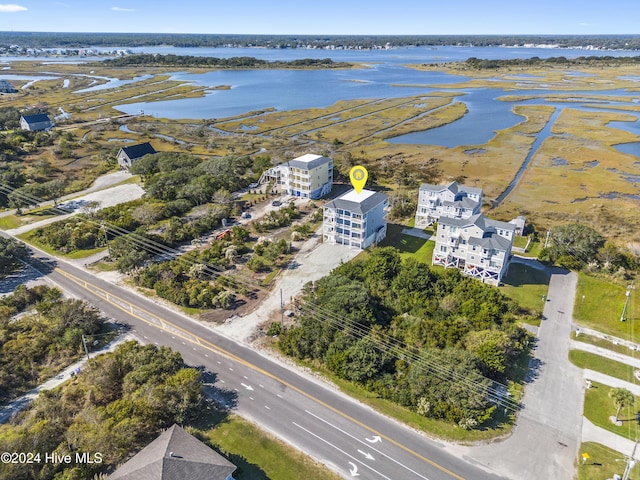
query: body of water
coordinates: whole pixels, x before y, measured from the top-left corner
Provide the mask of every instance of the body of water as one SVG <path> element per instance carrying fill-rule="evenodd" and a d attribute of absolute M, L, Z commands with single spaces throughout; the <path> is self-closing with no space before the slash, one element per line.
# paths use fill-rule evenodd
<path fill-rule="evenodd" d="M 598 51 L 579 49 L 492 47 L 410 47 L 375 50 L 233 48 L 179 48 L 165 46 L 133 48 L 133 52 L 220 57 L 249 56 L 271 61 L 287 61 L 305 58 L 327 58 L 366 65 L 367 68 L 340 70 L 214 70 L 203 73 L 171 73 L 171 79 L 206 87 L 229 86 L 228 90 L 212 90 L 203 98 L 134 103 L 114 107 L 128 114 L 136 114 L 142 111 L 153 116 L 169 118 L 195 118 L 218 119 L 266 109 L 289 110 L 329 106 L 340 100 L 387 98 L 395 98 L 447 90 L 447 86 L 467 81 L 466 77 L 437 72 L 418 71 L 405 65 L 426 63 L 433 64 L 466 60 L 471 57 L 483 59 L 499 59 L 595 56 L 637 56 L 637 51 Z M 430 130 L 401 136 L 389 141 L 396 143 L 430 144 L 451 147 L 461 145 L 481 145 L 490 140 L 497 130 L 511 127 L 524 119 L 512 112 L 513 103 L 496 100 L 507 93 L 511 94 L 554 93 L 552 89 L 541 90 L 503 91 L 496 83 L 496 88 L 448 89 L 460 95 L 455 100 L 465 102 L 469 111 L 463 118 L 451 124 Z M 85 92 L 114 87 L 141 80 L 150 76 L 143 76 L 130 80 L 107 78 L 107 83 L 84 89 Z M 615 127 L 640 135 L 640 126 L 635 122 L 615 122 Z M 546 102 L 540 98 L 523 103 L 544 103 L 562 108 L 582 108 L 579 103 L 572 105 Z M 630 143 L 617 146 L 622 151 L 637 154 L 640 144 Z M 616 90 L 597 94 L 625 95 L 638 96 L 635 92 Z M 20 76 L 14 78 L 34 80 L 52 77 Z M 584 73 L 568 71 L 567 76 L 580 76 Z M 592 95 L 597 92 L 575 92 L 576 95 Z M 525 82 L 531 77 L 524 75 L 517 75 Z M 2 75 L 0 78 L 11 79 L 13 75 Z M 608 102 L 608 106 L 615 108 L 614 102 Z"/>

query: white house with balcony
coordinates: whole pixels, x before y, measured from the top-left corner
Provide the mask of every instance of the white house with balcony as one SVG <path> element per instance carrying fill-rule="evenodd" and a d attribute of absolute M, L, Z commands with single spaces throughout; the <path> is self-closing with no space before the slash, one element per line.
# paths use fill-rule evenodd
<path fill-rule="evenodd" d="M 483 282 L 498 285 L 507 271 L 511 258 L 511 252 L 516 226 L 510 223 L 490 219 L 480 213 L 467 218 L 454 218 L 443 216 L 437 219 L 438 225 L 435 241 L 436 241 L 431 264 L 460 269 L 464 274 L 479 279 Z"/>
<path fill-rule="evenodd" d="M 419 191 L 418 202 L 415 219 L 415 228 L 422 228 L 426 227 L 437 221 L 439 217 L 444 216 L 455 218 L 467 218 L 480 213 L 482 202 L 483 189 L 461 185 L 454 181 L 446 185 L 441 185 L 421 184 Z"/>
<path fill-rule="evenodd" d="M 277 189 L 289 195 L 304 198 L 317 199 L 331 192 L 333 179 L 333 160 L 323 156 L 312 154 L 306 154 L 278 165 L 264 172 L 259 183 L 266 181 L 273 181 Z"/>
<path fill-rule="evenodd" d="M 340 244 L 363 249 L 386 238 L 387 222 L 387 215 L 389 204 L 388 196 L 382 193 L 364 189 L 358 194 L 354 189 L 348 192 L 324 205 L 323 230 L 323 241 L 327 243 Z"/>

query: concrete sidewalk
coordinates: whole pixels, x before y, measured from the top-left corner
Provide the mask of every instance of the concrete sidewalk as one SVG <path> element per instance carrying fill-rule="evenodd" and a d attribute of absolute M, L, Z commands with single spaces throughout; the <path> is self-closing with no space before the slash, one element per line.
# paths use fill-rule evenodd
<path fill-rule="evenodd" d="M 618 353 L 604 348 L 578 341 L 572 340 L 570 343 L 570 348 L 586 351 L 592 353 L 632 366 L 636 368 L 640 368 L 640 358 L 636 358 Z"/>
<path fill-rule="evenodd" d="M 595 425 L 585 417 L 583 417 L 582 426 L 582 442 L 595 442 L 606 446 L 626 456 L 630 456 L 633 453 L 635 442 L 609 431 Z M 638 450 L 633 458 L 640 459 L 640 453 Z"/>
<path fill-rule="evenodd" d="M 41 391 L 53 389 L 71 378 L 71 374 L 84 366 L 87 361 L 87 357 L 83 357 L 83 359 L 67 367 L 63 371 L 27 393 L 0 408 L 0 424 L 5 423 L 13 415 L 26 408 L 38 395 Z M 90 356 L 94 357 L 97 355 L 113 351 L 117 346 L 126 341 L 134 338 L 128 334 L 118 338 L 100 349 L 93 352 Z"/>
<path fill-rule="evenodd" d="M 417 228 L 405 228 L 400 232 L 403 234 L 410 235 L 415 237 L 422 238 L 426 240 L 430 240 L 432 236 L 431 234 L 424 232 L 424 230 Z"/>

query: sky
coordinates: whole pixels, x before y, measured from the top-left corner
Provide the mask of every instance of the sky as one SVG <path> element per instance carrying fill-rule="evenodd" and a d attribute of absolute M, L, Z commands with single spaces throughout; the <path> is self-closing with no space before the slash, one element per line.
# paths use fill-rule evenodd
<path fill-rule="evenodd" d="M 383 35 L 568 34 L 640 34 L 640 1 L 636 0 L 437 0 L 277 0 L 14 0 L 18 3 L 0 3 L 0 31 L 113 32 L 170 33 L 269 34 L 317 35 L 344 34 L 358 35 L 375 34 Z"/>

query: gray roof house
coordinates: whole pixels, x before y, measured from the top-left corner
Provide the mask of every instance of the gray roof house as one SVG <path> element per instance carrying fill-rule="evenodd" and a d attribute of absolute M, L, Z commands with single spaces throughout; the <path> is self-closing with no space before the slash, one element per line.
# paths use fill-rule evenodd
<path fill-rule="evenodd" d="M 232 474 L 236 470 L 236 466 L 188 433 L 179 426 L 175 424 L 157 438 L 108 477 L 109 480 L 233 480 Z"/>
<path fill-rule="evenodd" d="M 9 82 L 7 80 L 1 79 L 0 80 L 0 93 L 16 93 L 17 91 L 13 85 Z"/>
<path fill-rule="evenodd" d="M 23 130 L 34 131 L 44 131 L 48 130 L 52 128 L 54 124 L 46 114 L 35 114 L 33 115 L 22 115 L 20 121 L 20 125 Z"/>
<path fill-rule="evenodd" d="M 442 216 L 437 220 L 438 226 L 435 238 L 436 242 L 431 264 L 460 269 L 464 274 L 494 285 L 498 285 L 506 273 L 510 264 L 512 247 L 516 227 L 514 224 L 490 219 L 482 214 L 477 214 L 467 218 L 454 218 L 446 216 Z"/>
<path fill-rule="evenodd" d="M 419 189 L 418 202 L 415 219 L 415 226 L 419 228 L 423 228 L 432 224 L 442 215 L 455 218 L 468 218 L 476 214 L 480 213 L 482 202 L 482 189 L 459 184 L 454 181 L 446 185 L 442 185 L 422 184 Z"/>
<path fill-rule="evenodd" d="M 118 164 L 124 169 L 129 169 L 133 163 L 146 155 L 158 153 L 156 151 L 148 141 L 143 143 L 121 148 L 117 155 Z"/>
<path fill-rule="evenodd" d="M 364 249 L 375 243 L 379 242 L 386 237 L 387 225 L 387 212 L 389 205 L 388 195 L 382 193 L 364 189 L 359 194 L 353 189 L 324 205 L 323 210 L 323 241 L 327 243 L 338 244 Z"/>

